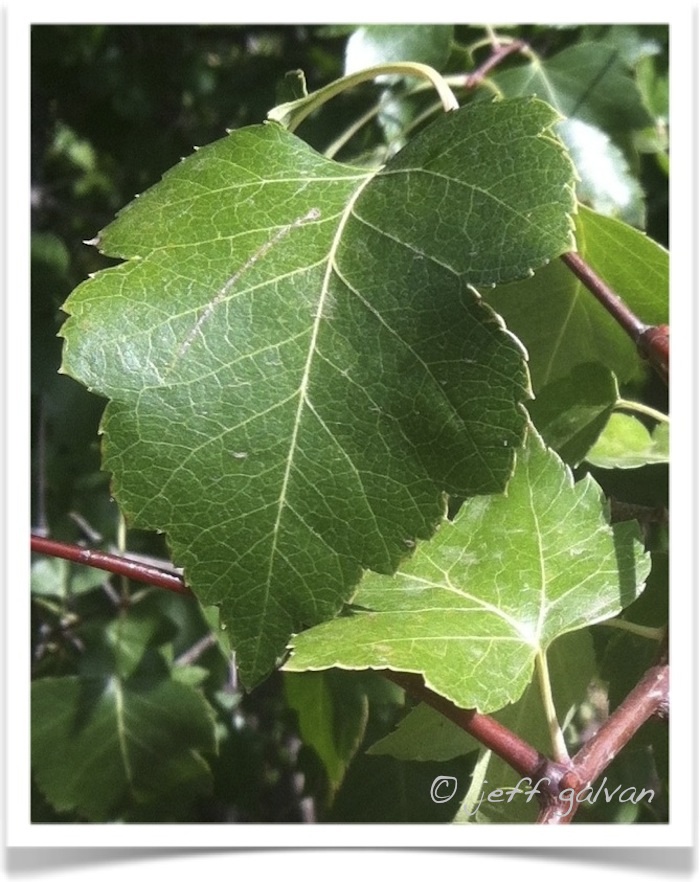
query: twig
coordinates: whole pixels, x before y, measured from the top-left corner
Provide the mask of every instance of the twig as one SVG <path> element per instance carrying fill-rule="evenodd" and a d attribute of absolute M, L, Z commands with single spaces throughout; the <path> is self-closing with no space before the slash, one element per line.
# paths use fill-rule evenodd
<path fill-rule="evenodd" d="M 592 293 L 633 341 L 642 357 L 647 358 L 667 384 L 669 380 L 669 326 L 651 326 L 644 323 L 634 314 L 624 302 L 594 271 L 576 252 L 568 252 L 561 256 L 562 260 L 587 289 Z"/>
<path fill-rule="evenodd" d="M 383 670 L 383 676 L 398 685 L 416 698 L 431 706 L 494 752 L 522 775 L 532 777 L 539 774 L 545 765 L 549 764 L 548 759 L 510 730 L 494 719 L 473 709 L 461 709 L 448 700 L 429 689 L 424 683 L 420 675 Z M 562 767 L 562 773 L 567 770 Z"/>
<path fill-rule="evenodd" d="M 137 562 L 121 556 L 56 541 L 32 533 L 31 538 L 31 551 L 50 555 L 127 577 L 133 580 L 162 588 L 185 595 L 191 595 L 191 591 L 185 584 L 181 576 L 175 572 L 165 570 L 143 563 Z"/>
<path fill-rule="evenodd" d="M 500 64 L 507 56 L 517 52 L 527 52 L 529 49 L 528 44 L 521 40 L 514 40 L 508 43 L 495 45 L 490 56 L 477 68 L 466 76 L 463 82 L 464 89 L 472 89 L 478 86 L 494 68 Z"/>
<path fill-rule="evenodd" d="M 666 663 L 653 666 L 647 671 L 639 683 L 579 751 L 574 758 L 572 768 L 561 778 L 561 788 L 573 790 L 574 798 L 568 802 L 555 801 L 542 812 L 538 822 L 544 824 L 563 824 L 571 822 L 579 803 L 575 798 L 594 782 L 646 721 L 655 715 L 666 717 L 668 705 L 669 670 Z"/>

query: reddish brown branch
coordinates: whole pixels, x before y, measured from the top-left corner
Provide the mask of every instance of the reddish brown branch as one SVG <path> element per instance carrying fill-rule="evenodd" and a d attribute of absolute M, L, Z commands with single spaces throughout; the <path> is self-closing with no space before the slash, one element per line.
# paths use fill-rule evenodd
<path fill-rule="evenodd" d="M 532 777 L 537 776 L 548 763 L 547 758 L 496 720 L 473 709 L 461 709 L 448 700 L 429 689 L 424 683 L 420 675 L 387 670 L 381 672 L 385 677 L 398 685 L 414 697 L 431 706 L 493 751 L 522 775 Z"/>
<path fill-rule="evenodd" d="M 555 801 L 543 811 L 538 823 L 548 824 L 557 823 L 562 824 L 571 822 L 579 803 L 577 798 L 598 779 L 601 774 L 647 720 L 654 716 L 665 716 L 668 708 L 669 668 L 667 664 L 658 664 L 649 669 L 638 684 L 574 757 L 572 767 L 561 780 L 561 787 L 573 791 L 571 802 Z"/>
<path fill-rule="evenodd" d="M 144 583 L 185 595 L 191 595 L 190 589 L 186 586 L 181 576 L 163 569 L 116 555 L 56 541 L 32 533 L 31 540 L 31 551 L 46 554 L 103 570 Z"/>
<path fill-rule="evenodd" d="M 474 88 L 482 82 L 488 74 L 508 56 L 515 53 L 524 51 L 529 48 L 525 42 L 521 40 L 514 40 L 514 41 L 494 47 L 490 56 L 477 68 L 465 77 L 464 84 L 464 88 L 469 89 Z"/>
<path fill-rule="evenodd" d="M 665 381 L 669 382 L 669 328 L 664 325 L 656 327 L 645 324 L 634 314 L 624 302 L 593 270 L 576 252 L 567 252 L 560 258 L 588 290 L 592 293 L 632 340 L 643 358 L 647 359 Z"/>

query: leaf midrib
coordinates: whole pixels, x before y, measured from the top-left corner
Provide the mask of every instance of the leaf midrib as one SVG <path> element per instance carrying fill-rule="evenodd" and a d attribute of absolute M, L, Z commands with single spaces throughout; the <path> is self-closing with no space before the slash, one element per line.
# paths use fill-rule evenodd
<path fill-rule="evenodd" d="M 297 441 L 304 408 L 310 405 L 307 396 L 313 362 L 316 353 L 318 336 L 324 315 L 324 310 L 334 269 L 335 257 L 348 219 L 357 200 L 365 187 L 374 176 L 373 172 L 367 175 L 357 188 L 345 207 L 333 238 L 328 254 L 326 268 L 309 341 L 307 355 L 298 391 L 298 400 L 280 492 L 278 499 L 276 517 L 272 532 L 272 543 L 269 554 L 268 570 L 264 586 L 264 595 L 260 614 L 261 620 L 265 621 L 270 600 L 274 567 L 277 558 L 279 537 L 284 511 L 288 508 L 287 495 L 297 449 Z M 256 637 L 255 650 L 256 665 L 264 629 L 260 628 Z"/>

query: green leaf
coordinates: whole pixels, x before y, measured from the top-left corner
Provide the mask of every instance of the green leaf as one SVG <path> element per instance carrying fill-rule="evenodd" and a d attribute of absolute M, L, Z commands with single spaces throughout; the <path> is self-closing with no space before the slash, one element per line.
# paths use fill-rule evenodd
<path fill-rule="evenodd" d="M 104 573 L 91 568 L 74 564 L 60 558 L 40 557 L 31 564 L 31 594 L 55 596 L 67 599 L 73 596 L 90 591 L 103 584 L 106 578 Z"/>
<path fill-rule="evenodd" d="M 423 702 L 411 710 L 394 731 L 373 744 L 366 752 L 370 755 L 387 755 L 403 761 L 447 761 L 477 749 L 473 739 L 462 729 L 446 717 Z"/>
<path fill-rule="evenodd" d="M 156 810 L 162 816 L 176 818 L 191 799 L 204 793 L 211 787 L 210 773 L 200 751 L 215 751 L 213 718 L 208 704 L 197 692 L 181 684 L 165 679 L 154 681 L 137 675 L 125 681 L 115 676 L 46 678 L 32 683 L 32 766 L 37 783 L 57 811 L 75 811 L 87 820 L 97 822 Z"/>
<path fill-rule="evenodd" d="M 612 413 L 599 439 L 585 457 L 590 464 L 603 468 L 636 468 L 650 464 L 669 462 L 669 423 L 660 423 L 651 432 L 636 417 L 620 413 Z"/>
<path fill-rule="evenodd" d="M 114 474 L 113 490 L 131 525 L 168 532 L 174 559 L 204 606 L 219 605 L 247 686 L 268 673 L 293 632 L 332 616 L 351 595 L 364 568 L 391 573 L 418 539 L 430 536 L 445 512 L 445 493 L 465 496 L 502 490 L 512 471 L 513 449 L 522 441 L 528 381 L 520 346 L 467 283 L 490 284 L 527 275 L 531 268 L 571 247 L 571 165 L 552 135 L 553 110 L 536 100 L 481 104 L 443 115 L 376 174 L 326 160 L 290 133 L 273 124 L 244 129 L 197 152 L 131 205 L 97 238 L 102 251 L 130 259 L 82 284 L 67 300 L 63 370 L 109 400 L 104 417 L 104 466 Z"/>
<path fill-rule="evenodd" d="M 602 492 L 589 475 L 576 485 L 564 464 L 531 431 L 526 447 L 521 452 L 506 495 L 467 501 L 452 523 L 445 521 L 433 540 L 422 545 L 394 576 L 366 575 L 353 602 L 367 611 L 336 619 L 295 636 L 290 646 L 294 652 L 284 668 L 291 671 L 320 670 L 328 667 L 388 669 L 421 673 L 428 687 L 461 706 L 489 713 L 517 700 L 531 680 L 535 656 L 561 635 L 613 616 L 639 595 L 650 566 L 633 523 L 608 526 Z"/>
<path fill-rule="evenodd" d="M 547 59 L 535 58 L 528 64 L 494 74 L 492 78 L 506 96 L 534 95 L 548 102 L 565 117 L 573 117 L 593 125 L 614 136 L 627 134 L 629 130 L 646 128 L 652 121 L 645 107 L 635 81 L 618 47 L 600 41 L 573 45 Z"/>
<path fill-rule="evenodd" d="M 368 698 L 365 692 L 356 688 L 345 672 L 333 671 L 290 674 L 284 677 L 285 693 L 289 706 L 296 712 L 300 735 L 305 744 L 313 748 L 323 763 L 330 783 L 331 792 L 335 791 L 342 781 L 349 762 L 355 754 L 363 738 L 368 717 Z"/>
<path fill-rule="evenodd" d="M 644 369 L 634 343 L 607 312 L 561 261 L 556 261 L 537 272 L 532 279 L 485 292 L 486 299 L 504 319 L 508 327 L 524 343 L 530 354 L 530 370 L 536 395 L 547 384 L 567 377 L 577 364 L 597 361 L 615 374 L 621 384 L 643 377 Z M 668 324 L 669 282 L 669 257 L 667 251 L 640 232 L 615 219 L 607 218 L 581 206 L 576 219 L 577 250 L 581 256 L 612 288 L 642 321 L 651 325 Z"/>
<path fill-rule="evenodd" d="M 493 79 L 506 96 L 533 94 L 548 102 L 566 118 L 556 130 L 570 151 L 581 180 L 577 187 L 578 199 L 603 214 L 618 217 L 643 229 L 645 215 L 644 194 L 638 181 L 630 172 L 627 160 L 620 147 L 628 148 L 629 131 L 649 129 L 652 123 L 623 48 L 605 41 L 575 44 L 547 59 L 534 58 L 529 64 L 495 74 Z"/>
<path fill-rule="evenodd" d="M 597 362 L 577 365 L 567 377 L 545 386 L 527 406 L 534 424 L 548 446 L 553 448 L 568 465 L 576 466 L 582 461 L 605 427 L 619 397 L 618 387 L 613 374 Z"/>
<path fill-rule="evenodd" d="M 622 151 L 602 130 L 576 119 L 566 119 L 557 127 L 558 134 L 567 146 L 580 178 L 577 188 L 578 199 L 605 216 L 616 217 L 640 229 L 645 229 L 645 210 L 644 193 L 641 185 L 631 172 L 628 162 Z"/>
<path fill-rule="evenodd" d="M 369 25 L 356 29 L 348 41 L 345 60 L 345 73 L 349 74 L 381 63 L 409 61 L 426 64 L 438 70 L 443 68 L 449 55 L 454 27 L 449 25 Z"/>
<path fill-rule="evenodd" d="M 105 629 L 106 642 L 110 646 L 112 651 L 116 670 L 122 679 L 126 679 L 135 671 L 151 644 L 156 644 L 154 639 L 161 626 L 161 622 L 156 619 L 147 611 L 145 615 L 140 614 L 140 608 L 138 604 L 111 621 Z"/>

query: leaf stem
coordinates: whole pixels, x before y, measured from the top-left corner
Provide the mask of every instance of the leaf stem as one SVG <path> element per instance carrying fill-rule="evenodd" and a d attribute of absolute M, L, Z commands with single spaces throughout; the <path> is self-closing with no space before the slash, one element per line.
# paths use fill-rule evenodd
<path fill-rule="evenodd" d="M 646 626 L 631 622 L 624 619 L 616 618 L 600 622 L 601 625 L 624 631 L 658 642 L 664 638 L 666 631 L 665 626 L 660 627 Z"/>
<path fill-rule="evenodd" d="M 117 540 L 117 545 L 120 556 L 123 556 L 126 549 L 127 535 L 126 519 L 120 511 L 118 517 Z M 128 576 L 123 572 L 120 577 L 121 599 L 122 607 L 126 607 L 129 603 L 130 599 L 129 580 Z"/>
<path fill-rule="evenodd" d="M 535 663 L 541 696 L 550 737 L 554 759 L 560 763 L 569 763 L 570 760 L 564 739 L 563 733 L 558 721 L 551 688 L 551 680 L 549 674 L 545 650 L 541 650 L 536 654 Z"/>
<path fill-rule="evenodd" d="M 510 38 L 507 41 L 491 32 L 489 39 L 482 41 L 482 44 L 488 44 L 492 46 L 492 52 L 480 66 L 463 78 L 461 85 L 466 89 L 473 89 L 482 84 L 488 74 L 508 56 L 517 52 L 529 55 L 529 47 L 524 41 Z"/>
<path fill-rule="evenodd" d="M 667 415 L 653 408 L 642 403 L 620 398 L 615 404 L 615 409 L 626 410 L 642 414 L 648 416 L 658 422 L 669 424 L 670 420 Z"/>
<path fill-rule="evenodd" d="M 340 78 L 303 98 L 277 106 L 268 113 L 268 119 L 281 122 L 291 133 L 314 111 L 339 94 L 362 83 L 384 75 L 396 75 L 420 77 L 429 81 L 437 91 L 445 112 L 458 109 L 459 104 L 450 87 L 442 76 L 433 68 L 427 65 L 413 62 L 395 62 L 376 65 Z"/>

